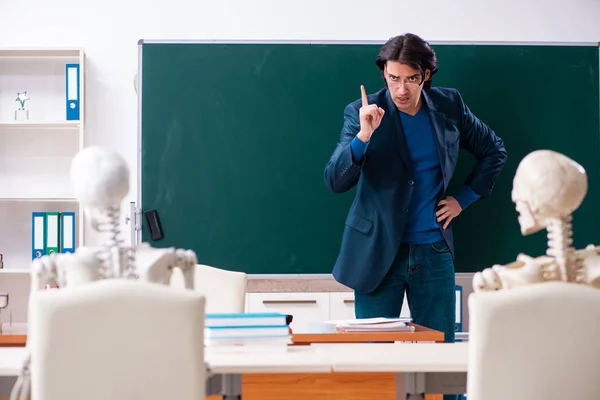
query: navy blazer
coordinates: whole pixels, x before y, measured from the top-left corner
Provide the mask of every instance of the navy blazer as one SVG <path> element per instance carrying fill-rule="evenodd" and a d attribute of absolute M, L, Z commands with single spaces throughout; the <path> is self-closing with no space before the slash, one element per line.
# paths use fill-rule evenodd
<path fill-rule="evenodd" d="M 351 141 L 360 130 L 359 113 L 361 102 L 360 98 L 346 106 L 344 112 L 344 122 L 339 142 L 325 168 L 324 175 L 326 186 L 335 193 L 345 192 L 357 185 L 356 195 L 346 219 L 342 239 L 340 252 L 333 269 L 333 276 L 339 282 L 359 292 L 368 293 L 377 288 L 391 266 L 400 246 L 413 189 L 413 177 L 409 153 L 398 111 L 388 91 L 384 88 L 368 96 L 368 104 L 376 104 L 385 110 L 383 119 L 371 138 L 365 154 L 359 164 L 354 163 L 351 152 Z M 444 197 L 458 161 L 459 149 L 467 149 L 478 161 L 464 183 L 483 198 L 488 197 L 507 159 L 507 154 L 502 140 L 486 125 L 470 112 L 457 90 L 446 88 L 431 88 L 422 91 L 423 105 L 427 110 L 436 137 L 443 177 L 443 192 L 439 200 Z M 454 246 L 451 225 L 443 231 L 438 223 L 453 256 Z"/>

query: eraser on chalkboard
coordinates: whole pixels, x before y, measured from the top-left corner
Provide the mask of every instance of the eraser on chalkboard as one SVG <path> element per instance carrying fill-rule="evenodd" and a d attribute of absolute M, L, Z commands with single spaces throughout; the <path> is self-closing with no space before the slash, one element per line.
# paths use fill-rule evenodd
<path fill-rule="evenodd" d="M 147 222 L 150 235 L 151 239 L 155 241 L 163 239 L 164 237 L 158 214 L 156 210 L 149 210 L 144 213 Z"/>

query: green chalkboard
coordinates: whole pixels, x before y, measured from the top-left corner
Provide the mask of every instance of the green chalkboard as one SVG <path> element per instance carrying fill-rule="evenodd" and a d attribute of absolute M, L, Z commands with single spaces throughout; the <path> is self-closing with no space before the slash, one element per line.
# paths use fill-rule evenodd
<path fill-rule="evenodd" d="M 141 103 L 141 211 L 157 210 L 165 238 L 153 242 L 145 225 L 141 237 L 156 247 L 172 246 L 195 250 L 201 263 L 254 274 L 303 274 L 330 273 L 338 251 L 346 214 L 355 193 L 331 194 L 323 183 L 323 170 L 339 138 L 345 105 L 359 97 L 361 83 L 372 93 L 384 84 L 374 63 L 380 44 L 304 43 L 150 43 L 141 41 Z M 522 238 L 510 194 L 517 162 L 530 151 L 543 148 L 560 151 L 580 162 L 589 171 L 589 195 L 574 217 L 575 246 L 600 242 L 600 153 L 599 54 L 596 45 L 572 45 L 436 44 L 440 67 L 433 84 L 458 88 L 471 109 L 503 138 L 510 157 L 490 199 L 476 202 L 455 221 L 457 272 L 473 272 L 496 263 L 511 263 L 520 251 L 536 256 L 545 252 L 545 233 Z M 467 153 L 462 153 L 451 190 L 461 184 L 475 160 Z"/>

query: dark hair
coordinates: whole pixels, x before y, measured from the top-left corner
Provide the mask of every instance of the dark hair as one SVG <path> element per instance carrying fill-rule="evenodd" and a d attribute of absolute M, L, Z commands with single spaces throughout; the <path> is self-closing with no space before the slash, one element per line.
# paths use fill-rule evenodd
<path fill-rule="evenodd" d="M 384 67 L 388 61 L 396 61 L 409 66 L 420 71 L 422 79 L 425 79 L 425 70 L 430 69 L 430 79 L 424 83 L 424 89 L 430 89 L 433 77 L 438 70 L 436 55 L 430 44 L 417 35 L 408 33 L 390 38 L 380 49 L 376 62 L 383 75 Z"/>

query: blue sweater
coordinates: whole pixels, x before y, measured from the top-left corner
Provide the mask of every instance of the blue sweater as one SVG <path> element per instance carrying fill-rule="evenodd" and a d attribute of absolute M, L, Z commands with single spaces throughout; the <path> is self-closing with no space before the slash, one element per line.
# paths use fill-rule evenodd
<path fill-rule="evenodd" d="M 435 214 L 437 206 L 436 202 L 443 189 L 443 176 L 436 144 L 436 138 L 432 128 L 428 114 L 423 105 L 414 117 L 398 110 L 406 138 L 414 174 L 414 189 L 402 241 L 406 243 L 419 244 L 432 243 L 443 239 Z M 470 204 L 480 197 L 467 186 L 463 186 L 454 197 L 464 211 Z M 360 160 L 365 154 L 368 144 L 355 137 L 350 144 L 354 160 Z"/>

